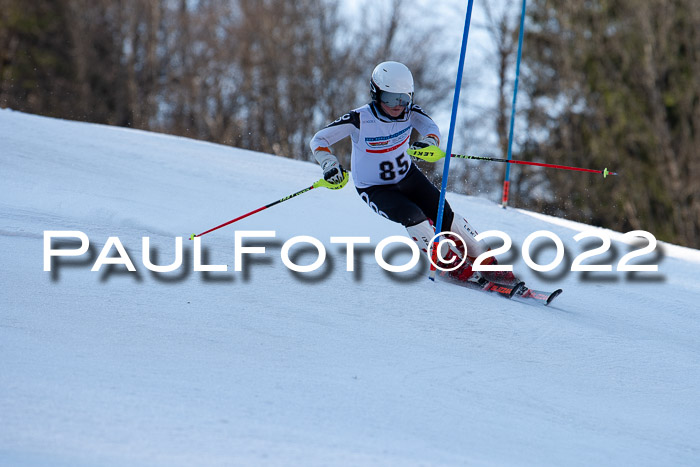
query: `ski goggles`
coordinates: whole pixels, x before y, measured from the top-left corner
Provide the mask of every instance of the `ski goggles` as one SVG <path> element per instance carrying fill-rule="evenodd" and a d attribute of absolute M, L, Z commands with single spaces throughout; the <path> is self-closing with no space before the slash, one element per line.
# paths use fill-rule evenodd
<path fill-rule="evenodd" d="M 406 93 L 395 93 L 383 91 L 380 96 L 380 101 L 389 107 L 393 107 L 400 106 L 407 107 L 411 103 L 412 99 L 412 94 Z"/>

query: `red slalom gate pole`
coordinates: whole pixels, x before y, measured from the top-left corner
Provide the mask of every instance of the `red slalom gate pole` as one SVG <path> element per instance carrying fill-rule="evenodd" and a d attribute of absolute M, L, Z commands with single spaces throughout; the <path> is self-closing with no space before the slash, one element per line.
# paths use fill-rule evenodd
<path fill-rule="evenodd" d="M 514 91 L 511 109 L 510 128 L 508 142 L 507 159 L 512 161 L 512 149 L 514 126 L 514 122 L 516 111 L 516 104 L 520 70 L 525 22 L 526 6 L 526 0 L 523 0 L 520 21 L 517 60 L 514 87 Z M 503 187 L 502 200 L 502 207 L 505 209 L 507 205 L 509 197 L 510 177 L 510 167 L 508 164 L 506 167 Z"/>
<path fill-rule="evenodd" d="M 347 184 L 348 178 L 347 172 L 346 172 L 343 179 L 340 183 L 334 184 L 322 179 L 319 180 L 312 185 L 297 192 L 275 201 L 224 223 L 198 234 L 191 234 L 189 238 L 191 241 L 196 237 L 200 237 L 204 235 L 236 222 L 276 205 L 300 195 L 309 191 L 315 188 L 322 187 L 328 188 L 334 190 L 341 189 Z"/>

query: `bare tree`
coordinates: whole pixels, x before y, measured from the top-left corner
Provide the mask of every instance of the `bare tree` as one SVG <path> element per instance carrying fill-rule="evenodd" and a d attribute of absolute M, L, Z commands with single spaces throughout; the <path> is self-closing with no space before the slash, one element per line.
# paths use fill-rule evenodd
<path fill-rule="evenodd" d="M 435 106 L 448 99 L 449 77 L 435 72 L 444 56 L 435 47 L 440 37 L 431 30 L 419 32 L 412 25 L 411 11 L 399 0 L 381 5 L 381 15 L 374 3 L 358 10 L 359 17 L 345 15 L 345 4 L 337 0 L 199 0 L 195 2 L 184 0 L 67 0 L 61 3 L 44 0 L 0 0 L 11 11 L 25 11 L 38 24 L 34 29 L 20 30 L 25 20 L 0 28 L 0 40 L 4 46 L 0 72 L 0 97 L 5 104 L 40 113 L 167 132 L 307 160 L 311 158 L 308 142 L 314 132 L 345 112 L 368 102 L 368 80 L 373 67 L 382 60 L 400 60 L 411 68 L 418 84 L 418 100 Z M 57 67 L 40 66 L 41 54 L 50 55 Z M 349 147 L 346 142 L 339 149 L 339 156 L 348 165 Z M 36 54 L 21 53 L 36 43 Z M 41 83 L 28 90 L 28 82 L 36 82 L 39 76 Z M 42 31 L 39 23 L 52 26 Z M 52 22 L 39 20 L 46 15 Z"/>
<path fill-rule="evenodd" d="M 576 2 L 535 0 L 531 5 L 530 15 L 535 27 L 530 39 L 528 89 L 533 103 L 528 115 L 532 136 L 528 144 L 530 154 L 574 166 L 613 167 L 624 176 L 613 180 L 592 179 L 551 171 L 548 176 L 554 198 L 550 200 L 525 200 L 557 214 L 622 230 L 650 230 L 663 239 L 697 247 L 700 236 L 698 137 L 700 106 L 700 88 L 698 51 L 700 47 L 700 18 L 691 0 L 637 2 L 630 0 L 615 2 L 590 2 L 584 6 Z"/>

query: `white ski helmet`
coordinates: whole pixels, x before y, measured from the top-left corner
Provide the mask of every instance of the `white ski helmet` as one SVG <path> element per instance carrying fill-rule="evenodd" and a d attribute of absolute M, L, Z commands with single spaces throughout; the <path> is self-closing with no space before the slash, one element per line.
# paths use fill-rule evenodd
<path fill-rule="evenodd" d="M 370 93 L 372 101 L 378 105 L 382 101 L 391 108 L 401 104 L 405 107 L 412 103 L 414 91 L 414 84 L 412 75 L 409 69 L 404 64 L 393 61 L 387 61 L 376 66 L 372 73 L 370 84 Z"/>

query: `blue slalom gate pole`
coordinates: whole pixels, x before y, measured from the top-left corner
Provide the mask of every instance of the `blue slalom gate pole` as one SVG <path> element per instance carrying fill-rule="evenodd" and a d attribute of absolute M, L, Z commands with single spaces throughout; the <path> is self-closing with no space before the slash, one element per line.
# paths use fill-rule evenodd
<path fill-rule="evenodd" d="M 466 15 L 461 48 L 458 71 L 455 88 L 449 132 L 447 143 L 446 153 L 451 155 L 459 99 L 467 44 L 472 12 L 473 0 L 469 0 Z M 443 176 L 436 223 L 436 231 L 440 234 L 442 224 L 449 169 L 450 158 L 446 157 L 444 163 Z M 433 250 L 432 249 L 433 264 L 437 256 L 437 251 L 440 238 L 439 236 L 435 238 Z M 432 263 L 429 278 L 435 280 L 436 269 Z"/>
<path fill-rule="evenodd" d="M 524 24 L 526 9 L 526 0 L 523 0 L 520 24 L 519 38 L 517 59 L 516 66 L 516 75 L 515 79 L 510 122 L 509 139 L 508 143 L 507 160 L 511 160 L 512 156 L 512 147 L 514 128 L 514 121 L 516 109 L 516 103 L 519 79 L 520 65 L 521 61 L 523 37 L 524 35 Z M 508 203 L 509 195 L 509 188 L 510 164 L 506 164 L 506 169 L 503 187 L 502 202 L 502 207 L 505 209 Z"/>

